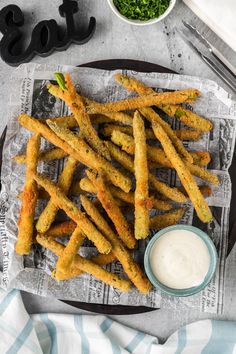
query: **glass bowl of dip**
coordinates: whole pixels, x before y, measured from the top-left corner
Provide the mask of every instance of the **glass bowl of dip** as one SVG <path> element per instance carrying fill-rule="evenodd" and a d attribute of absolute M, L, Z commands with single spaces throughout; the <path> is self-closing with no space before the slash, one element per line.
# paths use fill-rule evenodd
<path fill-rule="evenodd" d="M 181 297 L 193 295 L 203 290 L 211 280 L 216 270 L 218 255 L 214 244 L 208 235 L 204 232 L 196 227 L 185 225 L 175 225 L 163 229 L 154 235 L 148 244 L 145 252 L 144 261 L 144 265 L 146 273 L 149 279 L 154 286 L 166 294 L 178 297 Z"/>

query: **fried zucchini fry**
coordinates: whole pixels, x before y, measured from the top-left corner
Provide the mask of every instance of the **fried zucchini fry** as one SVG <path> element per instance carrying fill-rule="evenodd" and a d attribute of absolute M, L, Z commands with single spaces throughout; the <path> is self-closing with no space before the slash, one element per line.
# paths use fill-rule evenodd
<path fill-rule="evenodd" d="M 129 171 L 129 172 L 134 173 L 134 162 L 132 158 L 125 152 L 121 150 L 118 146 L 113 143 L 109 141 L 106 142 L 106 143 L 109 149 L 111 155 L 115 160 L 119 162 L 121 166 L 122 166 Z"/>
<path fill-rule="evenodd" d="M 26 178 L 24 187 L 23 191 L 22 204 L 18 224 L 18 236 L 17 241 L 15 245 L 15 250 L 17 254 L 24 255 L 29 254 L 31 247 L 33 239 L 35 209 L 37 201 L 38 193 L 37 183 L 35 181 L 33 177 L 34 173 L 36 173 L 37 169 L 38 158 L 40 146 L 40 135 L 36 134 L 30 138 L 27 145 L 26 158 Z"/>
<path fill-rule="evenodd" d="M 115 274 L 109 272 L 99 266 L 91 261 L 80 256 L 76 255 L 71 267 L 73 272 L 80 271 L 88 273 L 92 275 L 96 278 L 111 286 L 112 286 L 125 292 L 129 291 L 131 286 L 131 281 L 124 279 L 122 279 Z M 48 249 L 52 252 L 56 254 L 57 256 L 61 256 L 64 250 L 64 246 L 58 242 L 44 235 L 38 233 L 37 238 L 37 242 L 42 246 Z"/>
<path fill-rule="evenodd" d="M 18 118 L 19 123 L 25 128 L 35 133 L 39 133 L 47 140 L 56 146 L 60 148 L 73 157 L 78 161 L 86 165 L 86 161 L 85 163 L 86 158 L 70 147 L 71 146 L 57 136 L 50 128 L 36 119 L 29 116 L 25 114 L 21 114 Z"/>
<path fill-rule="evenodd" d="M 106 175 L 109 180 L 115 185 L 119 187 L 126 192 L 130 191 L 132 185 L 131 180 L 117 169 L 108 161 L 93 151 L 79 136 L 74 134 L 66 128 L 65 128 L 47 120 L 47 123 L 50 127 L 59 137 L 67 142 L 70 146 L 74 150 L 84 157 L 86 161 L 86 165 L 96 170 L 102 170 Z"/>
<path fill-rule="evenodd" d="M 58 124 L 63 124 L 67 126 L 67 128 L 72 129 L 78 127 L 78 123 L 74 116 L 72 115 L 68 115 L 70 116 L 54 117 L 50 118 L 50 120 L 57 123 Z M 40 120 L 42 123 L 46 123 L 46 120 L 49 118 L 42 118 L 44 119 L 40 119 Z"/>
<path fill-rule="evenodd" d="M 191 157 L 179 138 L 177 136 L 168 123 L 163 120 L 152 108 L 146 106 L 146 107 L 140 109 L 141 114 L 148 120 L 152 123 L 156 121 L 161 125 L 168 135 L 179 153 L 188 161 L 192 163 Z M 115 77 L 116 80 L 129 90 L 137 92 L 139 95 L 150 94 L 150 95 L 155 94 L 155 91 L 137 80 L 127 76 L 124 76 L 120 74 L 116 74 Z M 192 100 L 198 97 L 196 95 L 193 97 L 191 97 Z"/>
<path fill-rule="evenodd" d="M 82 135 L 91 147 L 96 151 L 110 161 L 110 155 L 108 150 L 106 146 L 102 140 L 98 136 L 96 131 L 92 125 L 90 119 L 89 115 L 86 113 L 85 106 L 83 99 L 77 94 L 74 86 L 71 79 L 70 74 L 65 74 L 66 86 L 66 90 L 62 90 L 59 86 L 49 85 L 48 90 L 51 94 L 58 98 L 62 100 L 67 104 L 74 116 L 80 128 L 80 131 Z"/>
<path fill-rule="evenodd" d="M 131 126 L 124 126 L 112 124 L 106 124 L 100 129 L 100 133 L 104 136 L 107 137 L 111 137 L 113 131 L 119 131 L 128 135 L 133 136 L 133 127 Z M 151 131 L 152 135 L 154 135 L 151 129 L 146 129 L 146 135 L 148 140 L 148 131 Z"/>
<path fill-rule="evenodd" d="M 151 95 L 157 92 L 151 88 L 143 83 L 144 82 L 139 81 L 132 77 L 126 76 L 119 73 L 118 73 L 114 75 L 115 80 L 118 82 L 127 89 L 127 90 L 136 92 L 140 95 Z M 188 89 L 192 91 L 192 95 L 191 92 L 188 98 L 187 98 L 185 102 L 192 102 L 196 100 L 196 99 L 200 94 L 199 90 L 193 89 Z M 171 103 L 172 105 L 177 104 L 177 102 L 173 103 Z M 181 92 L 179 91 L 175 91 L 174 93 L 177 92 Z M 182 90 L 185 91 L 187 90 Z"/>
<path fill-rule="evenodd" d="M 134 113 L 133 124 L 133 129 L 135 149 L 134 166 L 134 172 L 136 181 L 135 196 L 135 222 L 134 226 L 136 239 L 143 239 L 147 237 L 149 233 L 149 212 L 148 203 L 149 197 L 148 174 L 149 176 L 148 170 L 147 151 L 145 130 L 144 123 L 139 113 L 137 111 Z"/>
<path fill-rule="evenodd" d="M 114 75 L 114 79 L 120 84 L 124 87 L 129 91 L 138 93 L 140 95 L 151 95 L 156 92 L 150 87 L 146 85 L 142 82 L 132 77 L 118 73 Z M 192 100 L 195 98 L 195 94 L 194 97 L 189 98 Z"/>
<path fill-rule="evenodd" d="M 72 234 L 77 226 L 75 222 L 71 220 L 70 220 L 68 221 L 67 221 L 59 223 L 52 225 L 48 231 L 47 230 L 47 235 L 50 237 L 56 238 L 57 237 L 63 237 Z"/>
<path fill-rule="evenodd" d="M 97 209 L 96 208 L 89 199 L 82 195 L 81 201 L 83 206 L 87 213 L 91 218 L 98 228 L 108 239 L 112 245 L 112 252 L 121 263 L 126 273 L 135 286 L 137 287 L 139 291 L 143 293 L 147 293 L 152 287 L 149 281 L 142 272 L 138 265 L 133 259 L 129 251 L 124 247 L 123 243 L 117 236 L 113 231 Z"/>
<path fill-rule="evenodd" d="M 112 221 L 116 229 L 118 234 L 124 243 L 128 248 L 133 249 L 136 245 L 136 241 L 132 231 L 129 224 L 125 218 L 116 202 L 111 193 L 102 176 L 95 173 L 91 171 L 87 170 L 86 173 L 88 177 L 95 187 L 96 189 L 96 194 L 102 205 L 105 210 Z"/>
<path fill-rule="evenodd" d="M 179 221 L 183 216 L 186 210 L 185 208 L 179 208 L 166 213 L 161 215 L 157 215 L 151 218 L 150 219 L 150 228 L 153 229 L 159 230 L 169 226 L 177 224 Z"/>
<path fill-rule="evenodd" d="M 132 116 L 129 115 L 129 114 L 122 112 L 108 112 L 104 114 L 107 118 L 111 119 L 111 121 L 115 121 L 129 126 L 132 126 L 133 120 Z M 91 121 L 94 122 L 94 120 Z"/>
<path fill-rule="evenodd" d="M 165 196 L 169 199 L 180 203 L 186 202 L 187 200 L 186 196 L 177 188 L 173 188 L 166 184 L 167 183 L 162 182 L 155 176 L 151 173 L 149 173 L 149 182 L 156 191 L 161 194 Z M 117 146 L 110 142 L 107 142 L 107 145 L 113 158 L 117 160 L 121 165 L 132 173 L 134 173 L 134 163 L 131 157 L 125 152 L 119 149 Z"/>
<path fill-rule="evenodd" d="M 213 129 L 213 123 L 210 121 L 206 119 L 183 107 L 174 105 L 160 105 L 159 107 L 166 113 L 171 117 L 175 117 L 181 121 L 181 122 L 190 127 L 198 130 L 203 132 L 207 132 Z"/>
<path fill-rule="evenodd" d="M 68 154 L 66 152 L 59 148 L 52 148 L 54 149 L 50 149 L 42 151 L 39 154 L 39 161 L 50 161 L 60 159 L 66 157 Z M 20 155 L 17 155 L 13 157 L 13 159 L 16 163 L 21 164 L 25 164 L 26 162 L 26 155 L 24 154 Z"/>
<path fill-rule="evenodd" d="M 73 261 L 79 249 L 82 245 L 85 238 L 85 236 L 81 231 L 79 227 L 76 227 L 76 228 L 72 234 L 63 252 L 59 257 L 56 266 L 56 271 L 61 272 L 66 274 L 70 269 Z"/>
<path fill-rule="evenodd" d="M 112 124 L 105 124 L 100 130 L 100 131 L 105 137 L 109 137 L 111 136 L 113 131 L 116 130 L 120 131 L 123 133 L 133 136 L 133 130 L 132 126 L 124 126 Z M 195 141 L 199 140 L 201 136 L 201 132 L 197 130 L 181 129 L 177 130 L 174 130 L 174 132 L 179 139 L 183 141 L 187 140 L 190 141 Z M 155 135 L 152 129 L 146 129 L 145 131 L 147 140 L 148 139 L 156 139 Z"/>
<path fill-rule="evenodd" d="M 59 281 L 66 280 L 80 276 L 82 273 L 83 275 L 83 271 L 73 268 L 72 269 L 70 268 L 66 273 L 58 272 L 60 271 L 56 270 L 52 273 L 52 275 L 55 279 Z M 106 255 L 104 254 L 98 254 L 98 255 L 91 258 L 90 260 L 94 263 L 101 267 L 105 266 L 111 263 L 116 260 L 116 258 L 113 253 L 114 252 L 110 252 L 110 253 Z"/>
<path fill-rule="evenodd" d="M 199 189 L 203 196 L 206 197 L 210 197 L 212 194 L 212 190 L 209 186 L 203 185 L 205 186 L 199 186 Z M 188 196 L 187 193 L 183 187 L 180 187 L 180 190 L 185 194 L 187 195 L 185 196 Z"/>
<path fill-rule="evenodd" d="M 151 125 L 157 138 L 160 142 L 163 148 L 166 155 L 171 162 L 177 173 L 183 186 L 188 194 L 195 208 L 197 214 L 199 218 L 202 222 L 208 222 L 212 220 L 212 214 L 210 209 L 201 193 L 197 184 L 186 165 L 179 156 L 169 138 L 161 126 L 157 123 Z"/>
<path fill-rule="evenodd" d="M 78 226 L 81 230 L 96 246 L 100 253 L 108 254 L 111 250 L 111 246 L 109 242 L 105 238 L 96 228 L 90 221 L 78 208 L 73 202 L 69 200 L 60 188 L 43 175 L 39 174 L 35 174 L 34 178 L 37 182 L 40 185 L 49 193 L 55 205 L 59 208 L 65 211 L 65 212 Z"/>
<path fill-rule="evenodd" d="M 93 114 L 89 115 L 90 120 L 93 125 L 99 124 L 110 123 L 118 122 L 123 124 L 132 126 L 132 121 L 133 121 L 132 117 L 128 114 L 123 112 L 117 112 L 111 113 L 107 112 L 105 115 L 99 114 Z M 69 115 L 71 116 L 66 116 L 60 117 L 50 118 L 51 121 L 55 122 L 60 125 L 61 124 L 65 124 L 67 128 L 71 129 L 77 127 L 78 127 L 78 123 L 76 119 L 75 119 L 73 115 Z M 45 123 L 48 118 L 44 118 L 39 120 L 43 123 Z"/>
<path fill-rule="evenodd" d="M 54 203 L 52 199 L 51 198 L 48 202 L 48 203 L 40 215 L 36 224 L 36 229 L 38 233 L 45 233 L 49 229 L 55 218 L 59 209 Z M 58 180 L 58 187 L 67 195 L 71 186 L 71 185 L 76 168 L 77 164 L 77 161 L 73 158 L 69 157 L 65 164 L 64 168 Z"/>
<path fill-rule="evenodd" d="M 114 102 L 102 103 L 93 102 L 86 106 L 87 113 L 91 114 L 96 113 L 101 113 L 103 114 L 109 112 L 115 112 L 127 110 L 134 110 L 139 109 L 143 107 L 148 107 L 153 105 L 164 104 L 178 104 L 191 101 L 196 98 L 200 95 L 199 91 L 195 89 L 185 89 L 187 90 L 174 91 L 176 92 L 155 93 L 151 94 L 140 97 L 129 98 L 127 99 Z"/>
<path fill-rule="evenodd" d="M 218 184 L 219 186 L 219 181 L 218 177 L 209 171 L 200 167 L 200 166 L 195 165 L 191 165 L 191 168 L 189 164 L 186 164 L 186 165 L 192 174 L 202 179 L 203 180 L 207 181 L 207 182 L 217 186 Z"/>
<path fill-rule="evenodd" d="M 153 174 L 149 173 L 149 182 L 154 189 L 159 193 L 165 196 L 169 199 L 178 203 L 183 203 L 187 201 L 187 199 L 186 197 L 178 188 L 174 187 L 169 187 L 169 185 L 161 181 L 155 176 Z"/>
<path fill-rule="evenodd" d="M 182 129 L 178 129 L 180 130 L 175 130 L 175 133 L 180 140 L 185 141 L 196 141 L 200 140 L 201 136 L 202 136 L 202 132 L 198 130 Z"/>
<path fill-rule="evenodd" d="M 120 189 L 110 184 L 109 188 L 113 196 L 113 197 L 117 198 L 126 203 L 134 205 L 134 193 L 132 192 L 126 193 L 124 192 Z M 161 210 L 166 211 L 172 209 L 172 205 L 166 201 L 164 202 L 151 196 L 148 200 L 147 202 L 147 206 L 149 209 L 153 209 L 152 208 Z M 79 184 L 78 188 L 83 190 L 85 192 L 92 193 L 96 194 L 96 189 L 88 178 L 82 178 L 79 183 L 76 183 L 75 184 L 73 188 L 73 192 L 77 190 L 77 185 Z"/>
<path fill-rule="evenodd" d="M 134 138 L 118 130 L 114 130 L 112 133 L 111 137 L 111 141 L 115 144 L 121 147 L 122 149 L 123 150 L 129 154 L 130 154 L 134 155 L 135 151 L 135 149 Z"/>
<path fill-rule="evenodd" d="M 178 152 L 184 159 L 190 163 L 194 162 L 193 161 L 191 156 L 184 146 L 182 142 L 177 136 L 168 123 L 165 122 L 153 109 L 148 107 L 143 107 L 145 108 L 140 109 L 141 114 L 149 121 L 152 123 L 156 122 L 161 125 L 163 129 L 164 129 Z"/>
<path fill-rule="evenodd" d="M 107 116 L 99 114 L 93 114 L 95 115 L 90 115 L 91 122 L 93 126 L 96 125 L 111 123 L 114 123 L 114 121 L 110 118 Z"/>
<path fill-rule="evenodd" d="M 131 189 L 131 182 L 129 178 L 125 176 L 113 166 L 108 161 L 97 154 L 85 143 L 83 139 L 79 138 L 79 152 L 74 149 L 65 141 L 60 138 L 48 127 L 44 124 L 33 118 L 24 114 L 20 115 L 18 119 L 20 124 L 27 129 L 34 132 L 38 132 L 47 140 L 63 150 L 67 152 L 67 154 L 74 158 L 78 161 L 91 168 L 97 169 L 102 168 L 107 172 L 108 176 L 113 184 L 119 187 L 127 192 Z M 54 127 L 55 124 L 52 121 L 51 123 Z"/>
<path fill-rule="evenodd" d="M 190 153 L 193 159 L 193 164 L 198 166 L 201 167 L 207 166 L 211 161 L 211 154 L 207 151 L 195 151 Z"/>
<path fill-rule="evenodd" d="M 186 165 L 189 169 L 192 174 L 206 181 L 215 185 L 218 185 L 219 181 L 217 176 L 206 170 L 200 166 L 206 166 L 210 161 L 211 157 L 208 152 L 193 152 L 189 154 L 191 154 L 193 161 L 199 165 L 195 165 L 188 162 L 184 160 Z M 158 165 L 156 166 L 151 163 L 151 168 L 157 167 L 174 168 L 170 161 L 167 157 L 163 150 L 157 147 L 148 145 L 147 151 L 148 153 L 148 158 L 152 161 L 156 162 Z M 119 131 L 114 130 L 111 139 L 113 143 L 122 147 L 122 150 L 130 154 L 134 154 L 134 140 L 132 137 L 125 134 Z"/>
<path fill-rule="evenodd" d="M 149 161 L 149 167 L 151 162 L 151 168 L 170 168 L 172 169 L 173 167 L 171 163 L 167 157 L 162 149 L 154 146 L 148 146 L 148 154 L 150 160 L 152 161 Z M 198 151 L 194 152 L 190 152 L 191 155 L 193 159 L 194 165 L 201 167 L 207 166 L 210 162 L 211 160 L 211 156 L 209 152 L 205 151 Z M 190 170 L 193 174 L 194 168 L 191 168 L 192 164 L 191 164 L 184 160 L 184 161 L 188 166 Z M 155 164 L 156 161 L 156 166 Z"/>

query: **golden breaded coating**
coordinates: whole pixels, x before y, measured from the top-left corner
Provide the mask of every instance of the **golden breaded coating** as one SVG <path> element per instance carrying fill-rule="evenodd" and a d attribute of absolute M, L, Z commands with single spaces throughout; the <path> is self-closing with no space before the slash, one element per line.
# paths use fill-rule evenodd
<path fill-rule="evenodd" d="M 51 198 L 48 202 L 48 203 L 40 215 L 36 224 L 36 229 L 38 233 L 43 233 L 47 232 L 54 220 L 56 216 L 59 209 L 54 203 L 52 199 Z M 64 168 L 58 180 L 58 187 L 67 195 L 71 186 L 71 185 L 77 165 L 77 161 L 73 158 L 69 157 L 65 164 Z"/>
<path fill-rule="evenodd" d="M 185 141 L 196 141 L 200 140 L 201 136 L 202 136 L 202 132 L 199 130 L 181 129 L 177 130 L 175 130 L 175 133 L 180 140 Z"/>
<path fill-rule="evenodd" d="M 38 188 L 33 176 L 37 169 L 38 158 L 40 146 L 40 135 L 36 134 L 30 138 L 27 145 L 26 158 L 26 178 L 22 198 L 22 204 L 18 224 L 18 236 L 15 248 L 16 253 L 23 255 L 29 254 L 33 240 L 34 223 L 35 209 L 37 201 L 38 195 Z"/>
<path fill-rule="evenodd" d="M 111 250 L 111 246 L 109 242 L 105 238 L 96 228 L 90 221 L 78 208 L 72 201 L 70 201 L 60 188 L 43 175 L 39 174 L 35 174 L 34 178 L 37 182 L 40 185 L 49 193 L 55 205 L 61 209 L 79 226 L 81 230 L 96 246 L 100 253 L 108 254 Z"/>
<path fill-rule="evenodd" d="M 120 131 L 126 134 L 133 136 L 133 130 L 132 126 L 114 125 L 116 124 L 108 123 L 110 124 L 105 124 L 100 130 L 100 131 L 105 137 L 109 137 L 111 136 L 113 131 L 116 130 Z M 183 141 L 187 140 L 188 141 L 196 141 L 200 139 L 201 137 L 201 132 L 197 130 L 184 129 L 180 129 L 178 130 L 174 130 L 174 132 L 179 139 Z M 152 129 L 150 129 L 146 128 L 145 133 L 146 133 L 146 137 L 147 141 L 149 139 L 156 140 L 155 134 L 154 133 Z"/>
<path fill-rule="evenodd" d="M 186 210 L 185 208 L 177 208 L 179 209 L 174 209 L 170 211 L 167 213 L 161 215 L 157 215 L 151 218 L 150 219 L 150 228 L 153 229 L 159 230 L 169 226 L 176 225 L 183 216 Z"/>
<path fill-rule="evenodd" d="M 130 98 L 114 102 L 103 103 L 92 102 L 86 107 L 87 113 L 91 114 L 98 113 L 116 112 L 128 110 L 134 110 L 155 105 L 166 104 L 178 104 L 191 101 L 191 98 L 199 97 L 199 91 L 195 89 L 187 89 L 173 92 L 155 93 L 147 95 L 143 95 L 142 97 L 138 97 Z"/>
<path fill-rule="evenodd" d="M 91 171 L 87 170 L 86 173 L 88 177 L 95 187 L 96 189 L 96 194 L 102 205 L 105 210 L 112 221 L 116 229 L 118 234 L 122 240 L 128 248 L 133 249 L 136 245 L 136 241 L 130 226 L 120 209 L 112 195 L 109 189 L 102 176 Z"/>
<path fill-rule="evenodd" d="M 59 281 L 66 280 L 80 276 L 84 272 L 76 268 L 71 268 L 66 272 L 68 273 L 63 273 L 57 270 L 55 270 L 52 274 L 52 275 L 55 279 Z M 116 260 L 116 258 L 113 253 L 113 252 L 108 253 L 110 254 L 98 254 L 98 255 L 91 258 L 90 260 L 94 263 L 101 267 L 105 266 L 111 263 Z"/>
<path fill-rule="evenodd" d="M 140 95 L 151 95 L 156 92 L 150 87 L 149 87 L 142 82 L 132 77 L 118 73 L 114 75 L 114 79 L 129 91 L 137 92 Z"/>
<path fill-rule="evenodd" d="M 58 86 L 49 85 L 48 88 L 49 92 L 56 97 L 60 98 L 62 100 L 67 104 L 74 116 L 80 128 L 80 131 L 82 135 L 91 147 L 96 151 L 110 161 L 110 156 L 109 152 L 104 143 L 98 136 L 96 131 L 92 125 L 90 119 L 89 115 L 86 113 L 85 104 L 82 98 L 77 94 L 74 86 L 71 79 L 70 74 L 65 74 L 66 85 L 67 89 L 63 90 Z"/>
<path fill-rule="evenodd" d="M 39 161 L 50 161 L 59 159 L 63 158 L 67 156 L 67 153 L 61 149 L 59 148 L 54 148 L 46 150 L 40 152 L 39 155 Z M 26 162 L 26 155 L 24 154 L 20 155 L 17 155 L 13 157 L 13 160 L 19 164 L 25 164 Z"/>
<path fill-rule="evenodd" d="M 72 148 L 69 144 L 58 137 L 47 125 L 40 122 L 40 121 L 25 114 L 21 114 L 18 118 L 19 123 L 25 128 L 35 133 L 39 133 L 47 140 L 51 143 L 60 148 L 64 151 L 69 155 L 78 161 L 86 165 L 85 160 L 85 156 L 83 156 Z"/>
<path fill-rule="evenodd" d="M 106 172 L 110 178 L 112 183 L 127 192 L 131 189 L 131 182 L 129 178 L 125 176 L 113 166 L 108 161 L 97 154 L 80 138 L 78 136 L 77 141 L 79 138 L 79 151 L 74 149 L 65 141 L 60 138 L 48 127 L 44 124 L 33 118 L 24 114 L 19 116 L 18 120 L 21 125 L 29 130 L 34 132 L 38 132 L 47 140 L 63 150 L 67 152 L 67 154 L 74 158 L 78 161 L 91 168 L 97 169 L 104 168 L 104 172 Z M 52 121 L 51 124 L 56 130 L 57 124 L 56 126 Z"/>
<path fill-rule="evenodd" d="M 219 182 L 217 176 L 206 170 L 200 166 L 205 166 L 210 162 L 211 158 L 209 152 L 203 152 L 189 152 L 193 160 L 196 165 L 190 163 L 185 160 L 184 161 L 186 165 L 189 169 L 192 174 L 210 183 L 217 185 Z M 174 168 L 172 164 L 168 158 L 163 150 L 155 146 L 149 146 L 148 144 L 147 149 L 148 157 L 151 162 L 155 162 L 159 165 L 156 166 L 152 163 L 150 167 L 152 168 L 161 167 L 170 168 Z M 120 131 L 114 130 L 111 137 L 112 142 L 123 148 L 121 149 L 130 154 L 134 154 L 134 138 Z"/>
<path fill-rule="evenodd" d="M 134 260 L 130 253 L 125 247 L 123 243 L 117 236 L 113 231 L 97 209 L 89 199 L 82 195 L 81 201 L 84 208 L 93 221 L 101 232 L 108 238 L 112 245 L 112 252 L 121 263 L 126 273 L 130 279 L 140 292 L 144 293 L 148 293 L 151 288 L 151 284 L 142 272 L 138 264 Z"/>
<path fill-rule="evenodd" d="M 169 137 L 179 153 L 188 161 L 192 163 L 191 157 L 179 138 L 177 136 L 168 123 L 163 120 L 152 108 L 148 107 L 144 107 L 140 109 L 141 114 L 148 120 L 152 123 L 157 122 L 161 125 L 166 132 Z M 139 81 L 133 78 L 119 74 L 116 74 L 114 78 L 126 88 L 131 91 L 133 91 L 141 95 L 156 94 L 155 90 L 145 85 Z M 199 91 L 197 96 L 195 93 L 190 100 L 196 99 L 199 94 Z"/>
<path fill-rule="evenodd" d="M 158 193 L 162 194 L 168 198 L 168 199 L 181 203 L 186 202 L 187 200 L 186 196 L 177 188 L 173 188 L 171 187 L 167 184 L 159 180 L 156 176 L 151 173 L 149 173 L 149 182 L 152 186 Z M 121 165 L 132 173 L 134 173 L 134 163 L 131 157 L 125 152 L 119 149 L 117 146 L 110 142 L 107 142 L 107 145 L 113 158 L 117 160 Z"/>
<path fill-rule="evenodd" d="M 75 222 L 71 220 L 67 221 L 66 221 L 52 225 L 48 231 L 47 230 L 47 235 L 48 235 L 55 238 L 58 237 L 63 237 L 72 234 L 76 227 L 77 226 Z"/>
<path fill-rule="evenodd" d="M 79 227 L 76 227 L 76 228 L 73 232 L 63 252 L 59 257 L 56 266 L 56 271 L 61 272 L 66 274 L 70 269 L 73 261 L 79 249 L 82 245 L 85 238 L 85 236 L 81 231 Z"/>
<path fill-rule="evenodd" d="M 129 171 L 129 172 L 134 173 L 134 162 L 132 158 L 125 152 L 121 150 L 118 146 L 113 143 L 109 141 L 106 142 L 112 157 L 117 161 L 119 162 L 121 166 L 122 166 Z"/>
<path fill-rule="evenodd" d="M 210 121 L 183 107 L 174 105 L 161 105 L 160 108 L 171 117 L 174 117 L 180 120 L 181 122 L 190 127 L 198 130 L 203 132 L 207 132 L 213 129 L 213 123 Z"/>
<path fill-rule="evenodd" d="M 96 170 L 100 170 L 104 171 L 104 172 L 114 185 L 118 186 L 126 192 L 129 192 L 132 184 L 130 179 L 122 173 L 116 168 L 108 161 L 92 150 L 81 138 L 70 131 L 66 128 L 64 128 L 53 123 L 48 120 L 47 122 L 50 127 L 60 138 L 64 140 L 76 151 L 83 156 L 86 165 Z"/>
<path fill-rule="evenodd" d="M 112 286 L 125 292 L 130 290 L 131 285 L 130 281 L 126 279 L 122 279 L 115 274 L 109 272 L 99 266 L 91 261 L 78 255 L 76 255 L 71 267 L 73 272 L 80 271 L 88 273 L 92 275 L 96 278 L 111 286 Z M 48 249 L 55 254 L 60 257 L 64 250 L 64 246 L 58 242 L 51 238 L 47 238 L 47 236 L 38 233 L 37 238 L 37 242 L 42 246 Z"/>
<path fill-rule="evenodd" d="M 177 173 L 182 184 L 189 196 L 192 202 L 197 214 L 199 218 L 202 222 L 208 222 L 212 220 L 212 214 L 210 209 L 201 193 L 197 184 L 186 165 L 179 156 L 169 138 L 163 129 L 159 124 L 153 124 L 152 127 L 155 134 L 158 140 L 160 141 L 166 155 L 171 162 Z"/>
<path fill-rule="evenodd" d="M 149 121 L 153 124 L 155 122 L 161 125 L 166 132 L 176 149 L 183 158 L 190 163 L 194 162 L 193 161 L 191 156 L 184 146 L 182 142 L 177 136 L 174 130 L 173 131 L 169 124 L 162 119 L 153 109 L 148 107 L 143 107 L 145 108 L 140 109 L 141 114 Z"/>
<path fill-rule="evenodd" d="M 178 203 L 183 203 L 187 201 L 187 199 L 185 195 L 176 187 L 171 187 L 167 184 L 159 180 L 157 177 L 150 173 L 149 176 L 149 182 L 154 189 L 159 193 L 165 196 L 169 199 Z"/>
<path fill-rule="evenodd" d="M 118 130 L 114 130 L 112 133 L 111 137 L 111 141 L 115 144 L 121 147 L 122 149 L 123 150 L 129 154 L 130 154 L 134 155 L 135 149 L 134 138 Z"/>
<path fill-rule="evenodd" d="M 201 167 L 207 166 L 211 161 L 211 154 L 207 151 L 193 151 L 195 152 L 191 152 L 191 154 L 193 158 L 193 163 Z"/>
<path fill-rule="evenodd" d="M 214 185 L 219 185 L 219 181 L 218 177 L 209 171 L 200 167 L 200 166 L 195 165 L 191 165 L 191 168 L 188 163 L 186 165 L 192 174 Z"/>
<path fill-rule="evenodd" d="M 118 82 L 127 89 L 127 90 L 136 92 L 140 95 L 151 95 L 156 92 L 156 91 L 146 85 L 142 82 L 132 77 L 126 76 L 119 73 L 118 73 L 114 75 L 115 80 Z M 195 101 L 197 97 L 199 97 L 200 93 L 198 90 L 194 89 L 187 89 L 189 90 L 187 94 L 186 101 L 184 102 L 191 102 Z M 172 93 L 181 92 L 186 92 L 186 90 L 181 90 L 183 91 L 175 91 Z M 177 104 L 176 100 L 175 103 L 173 101 L 172 104 Z M 176 97 L 177 96 L 173 97 L 176 98 Z"/>
<path fill-rule="evenodd" d="M 78 123 L 74 116 L 72 115 L 68 115 L 70 116 L 53 117 L 49 119 L 54 122 L 55 122 L 60 125 L 61 124 L 65 125 L 68 127 L 66 128 L 72 129 L 78 127 Z M 46 120 L 49 118 L 42 118 L 44 119 L 40 119 L 40 120 L 42 123 L 46 123 Z"/>
<path fill-rule="evenodd" d="M 148 170 L 147 151 L 145 130 L 144 123 L 139 113 L 137 111 L 134 113 L 133 124 L 133 129 L 135 150 L 134 165 L 134 171 L 136 183 L 135 194 L 135 222 L 134 226 L 135 230 L 135 239 L 143 239 L 147 237 L 149 233 L 149 210 L 148 206 L 149 196 L 149 191 L 148 178 L 149 174 Z"/>
<path fill-rule="evenodd" d="M 104 115 L 109 118 L 112 120 L 110 121 L 114 121 L 130 126 L 132 126 L 133 120 L 132 116 L 124 112 L 106 112 Z"/>
<path fill-rule="evenodd" d="M 153 169 L 154 167 L 158 168 L 161 167 L 169 168 L 173 169 L 173 166 L 170 161 L 167 157 L 162 149 L 155 146 L 148 146 L 148 156 L 152 163 Z M 198 151 L 194 152 L 190 152 L 191 157 L 192 156 L 193 160 L 193 164 L 188 163 L 187 161 L 183 159 L 183 160 L 188 166 L 191 172 L 194 171 L 194 167 L 192 170 L 191 166 L 194 165 L 198 165 L 199 167 L 203 167 L 208 165 L 209 164 L 211 160 L 211 156 L 209 152 L 205 151 Z M 154 162 L 156 162 L 156 167 L 153 163 Z"/>
<path fill-rule="evenodd" d="M 203 196 L 206 197 L 210 197 L 212 195 L 212 191 L 211 187 L 210 187 L 206 185 L 202 185 L 204 186 L 199 186 L 199 189 Z M 185 191 L 184 187 L 180 187 L 180 190 L 187 196 L 188 196 L 186 191 Z"/>
<path fill-rule="evenodd" d="M 126 203 L 134 205 L 134 193 L 132 192 L 126 193 L 119 188 L 116 187 L 112 185 L 109 185 L 109 188 L 113 196 L 113 197 L 117 198 Z M 150 209 L 157 209 L 166 211 L 171 209 L 172 205 L 166 201 L 164 202 L 152 196 L 148 199 L 147 203 L 147 207 Z M 96 194 L 96 189 L 88 178 L 82 178 L 79 183 L 75 183 L 73 191 L 74 189 L 75 193 L 77 189 L 77 184 L 79 189 L 81 189 L 85 192 L 92 193 Z M 78 193 L 81 194 L 83 193 Z"/>

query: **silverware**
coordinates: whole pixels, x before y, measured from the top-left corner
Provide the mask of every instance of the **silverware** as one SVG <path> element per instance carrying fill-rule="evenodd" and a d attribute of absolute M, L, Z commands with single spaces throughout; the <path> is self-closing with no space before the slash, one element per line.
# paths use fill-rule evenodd
<path fill-rule="evenodd" d="M 186 29 L 176 29 L 180 35 L 184 40 L 204 61 L 232 90 L 236 92 L 236 70 L 219 51 L 210 44 L 192 25 L 190 25 L 183 21 Z"/>
<path fill-rule="evenodd" d="M 182 21 L 182 22 L 186 28 L 188 28 L 193 34 L 196 37 L 207 47 L 209 51 L 221 64 L 225 66 L 225 67 L 231 74 L 233 76 L 236 78 L 236 68 L 225 58 L 223 54 L 222 54 L 211 44 L 210 43 L 198 30 L 196 27 L 183 20 Z"/>

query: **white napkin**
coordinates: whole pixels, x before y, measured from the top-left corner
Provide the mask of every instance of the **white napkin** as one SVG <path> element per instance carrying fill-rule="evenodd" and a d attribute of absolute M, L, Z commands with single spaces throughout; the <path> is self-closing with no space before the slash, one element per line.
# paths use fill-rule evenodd
<path fill-rule="evenodd" d="M 236 0 L 183 0 L 197 16 L 199 16 L 202 20 L 205 23 L 224 41 L 236 52 Z"/>
<path fill-rule="evenodd" d="M 7 292 L 0 289 L 0 353 L 3 354 L 51 354 L 125 354 L 129 353 L 140 354 L 226 354 L 236 353 L 236 322 L 226 321 L 214 321 L 206 320 L 193 323 L 182 328 L 171 336 L 163 345 L 159 343 L 157 338 L 122 325 L 104 316 L 98 315 L 91 316 L 87 315 L 43 314 L 29 315 L 25 310 L 19 290 L 14 290 Z M 158 322 L 158 311 L 155 316 Z"/>

